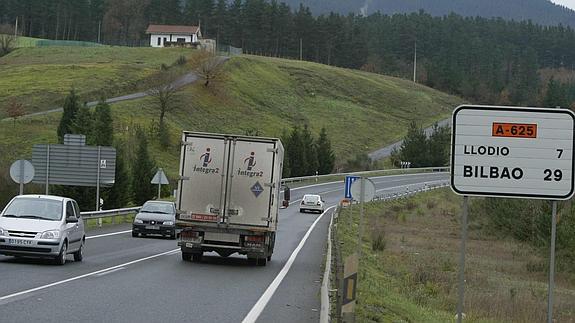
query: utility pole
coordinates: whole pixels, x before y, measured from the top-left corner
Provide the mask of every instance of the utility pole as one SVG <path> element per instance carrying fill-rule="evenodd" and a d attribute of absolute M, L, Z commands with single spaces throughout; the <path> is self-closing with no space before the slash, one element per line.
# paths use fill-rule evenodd
<path fill-rule="evenodd" d="M 417 60 L 417 42 L 415 42 L 414 55 L 414 62 L 413 77 L 413 81 L 414 83 L 418 82 L 416 80 Z"/>
<path fill-rule="evenodd" d="M 98 23 L 98 38 L 97 43 L 100 43 L 101 39 L 101 19 Z"/>
<path fill-rule="evenodd" d="M 303 41 L 301 37 L 300 40 L 300 61 L 303 60 Z"/>
<path fill-rule="evenodd" d="M 14 36 L 17 37 L 18 27 L 18 17 L 19 19 L 18 15 L 16 18 L 15 27 Z"/>

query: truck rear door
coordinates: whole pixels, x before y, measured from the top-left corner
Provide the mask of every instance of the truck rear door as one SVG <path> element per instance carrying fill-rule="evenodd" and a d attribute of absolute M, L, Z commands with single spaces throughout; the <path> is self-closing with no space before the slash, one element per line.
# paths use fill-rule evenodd
<path fill-rule="evenodd" d="M 184 134 L 184 142 L 182 156 L 180 173 L 182 178 L 178 192 L 179 209 L 187 212 L 180 215 L 180 219 L 208 222 L 223 222 L 223 212 L 221 212 L 224 202 L 225 181 L 227 169 L 226 162 L 229 153 L 228 142 L 224 137 L 220 136 L 201 135 L 195 134 L 194 135 Z"/>
<path fill-rule="evenodd" d="M 252 226 L 269 227 L 271 219 L 271 211 L 275 206 L 276 200 L 274 195 L 278 189 L 273 187 L 274 180 L 276 151 L 276 142 L 271 140 L 255 140 L 239 138 L 230 142 L 230 157 L 229 170 L 231 175 L 227 185 L 226 221 L 231 224 L 246 225 Z"/>

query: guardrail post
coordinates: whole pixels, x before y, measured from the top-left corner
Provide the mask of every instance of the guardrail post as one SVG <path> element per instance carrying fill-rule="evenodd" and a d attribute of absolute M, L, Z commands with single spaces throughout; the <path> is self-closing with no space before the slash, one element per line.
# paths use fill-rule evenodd
<path fill-rule="evenodd" d="M 116 223 L 116 215 L 113 215 L 112 217 L 112 221 L 111 219 L 113 225 L 117 224 Z"/>

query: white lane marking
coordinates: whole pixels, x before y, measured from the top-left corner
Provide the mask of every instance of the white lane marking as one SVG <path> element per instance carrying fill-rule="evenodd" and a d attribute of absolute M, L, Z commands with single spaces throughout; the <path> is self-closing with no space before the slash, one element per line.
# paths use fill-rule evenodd
<path fill-rule="evenodd" d="M 126 269 L 125 267 L 119 267 L 121 268 L 117 268 L 101 273 L 100 273 L 95 276 L 99 277 L 110 274 L 111 273 Z"/>
<path fill-rule="evenodd" d="M 310 227 L 296 248 L 292 253 L 290 257 L 284 266 L 275 278 L 244 319 L 241 323 L 250 323 L 255 322 L 260 315 L 263 311 L 273 295 L 289 271 L 300 251 L 309 237 L 311 233 L 319 221 L 327 212 L 336 206 L 332 206 L 319 216 Z"/>
<path fill-rule="evenodd" d="M 117 235 L 121 234 L 128 233 L 132 232 L 132 230 L 128 230 L 124 231 L 116 232 L 104 234 L 93 236 L 86 237 L 86 240 L 97 238 L 105 237 L 110 236 Z"/>
<path fill-rule="evenodd" d="M 55 282 L 49 284 L 26 290 L 7 295 L 0 297 L 0 301 L 4 301 L 8 299 L 27 294 L 52 287 L 67 283 L 73 281 L 96 275 L 116 269 L 137 263 L 151 259 L 163 256 L 172 254 L 180 251 L 180 248 L 176 249 L 154 255 L 142 258 L 125 263 L 89 273 L 78 276 Z"/>

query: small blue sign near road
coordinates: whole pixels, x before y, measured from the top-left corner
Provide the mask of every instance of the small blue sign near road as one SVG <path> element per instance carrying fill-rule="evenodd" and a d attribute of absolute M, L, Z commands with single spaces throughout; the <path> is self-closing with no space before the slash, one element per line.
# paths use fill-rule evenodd
<path fill-rule="evenodd" d="M 346 176 L 345 181 L 345 192 L 344 197 L 350 199 L 348 198 L 352 198 L 351 189 L 352 184 L 361 177 L 357 176 Z"/>

